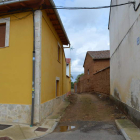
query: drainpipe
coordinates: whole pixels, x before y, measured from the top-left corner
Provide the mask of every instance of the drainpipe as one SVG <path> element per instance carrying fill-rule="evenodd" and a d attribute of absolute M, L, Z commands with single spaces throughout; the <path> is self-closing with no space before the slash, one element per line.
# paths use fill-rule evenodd
<path fill-rule="evenodd" d="M 31 117 L 31 125 L 29 126 L 33 127 L 34 115 L 34 109 L 35 95 L 35 19 L 34 18 L 35 14 L 34 13 L 36 11 L 33 10 L 33 69 L 32 82 L 32 104 Z"/>

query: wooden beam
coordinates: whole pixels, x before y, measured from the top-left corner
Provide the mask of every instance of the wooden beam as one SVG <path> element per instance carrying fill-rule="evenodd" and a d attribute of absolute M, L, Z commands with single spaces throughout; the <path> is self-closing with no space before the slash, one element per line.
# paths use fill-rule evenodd
<path fill-rule="evenodd" d="M 54 29 L 57 31 L 62 31 L 62 29 Z"/>
<path fill-rule="evenodd" d="M 64 33 L 58 33 L 58 35 L 64 35 Z"/>
<path fill-rule="evenodd" d="M 39 5 L 42 5 L 44 2 L 44 0 L 40 0 Z"/>
<path fill-rule="evenodd" d="M 5 5 L 6 8 L 10 10 L 11 8 L 9 6 Z"/>
<path fill-rule="evenodd" d="M 22 3 L 20 3 L 21 6 L 26 7 L 26 4 Z"/>
<path fill-rule="evenodd" d="M 60 26 L 60 24 L 53 24 L 53 26 Z"/>
<path fill-rule="evenodd" d="M 59 37 L 64 37 L 64 34 L 63 36 L 59 35 Z"/>
<path fill-rule="evenodd" d="M 55 15 L 55 13 L 47 13 L 48 16 Z"/>
<path fill-rule="evenodd" d="M 58 36 L 62 39 L 66 39 L 66 37 L 64 37 Z"/>
<path fill-rule="evenodd" d="M 58 19 L 49 19 L 52 21 L 58 21 Z"/>

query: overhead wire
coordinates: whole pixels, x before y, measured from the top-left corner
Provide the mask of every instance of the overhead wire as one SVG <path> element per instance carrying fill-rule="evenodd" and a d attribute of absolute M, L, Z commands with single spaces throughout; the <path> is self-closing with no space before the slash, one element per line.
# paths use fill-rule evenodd
<path fill-rule="evenodd" d="M 71 7 L 57 6 L 54 7 L 50 6 L 46 6 L 45 10 L 46 9 L 59 9 L 72 10 L 82 10 L 86 9 L 84 10 L 89 9 L 101 9 L 108 8 L 117 7 L 125 5 L 131 4 L 135 5 L 135 2 L 127 2 L 129 3 L 124 3 L 117 5 L 104 6 L 94 7 Z M 44 9 L 43 7 L 42 9 Z"/>
<path fill-rule="evenodd" d="M 100 9 L 109 8 L 122 6 L 130 4 L 133 4 L 134 5 L 134 9 L 135 11 L 139 8 L 135 8 L 135 2 L 127 2 L 129 3 L 124 3 L 117 5 L 104 6 L 94 7 L 71 7 L 57 6 L 54 7 L 46 5 L 45 7 L 34 10 L 34 11 L 38 10 L 51 9 L 57 9 L 72 10 L 81 10 L 92 9 L 90 10 L 95 9 Z M 22 17 L 18 17 L 15 15 L 13 14 L 18 13 L 20 13 L 19 9 L 16 11 L 11 11 L 15 13 L 11 13 L 16 19 L 12 19 L 15 20 L 20 20 L 25 18 L 32 14 L 32 12 L 28 14 L 27 15 Z M 33 11 L 33 9 L 29 9 L 25 8 L 25 11 L 22 9 L 22 12 L 25 12 Z M 0 17 L 2 17 L 9 14 L 6 13 L 8 12 L 0 12 L 1 13 L 3 13 L 3 15 L 0 15 Z M 9 13 L 10 14 L 10 10 Z M 7 14 L 4 14 L 5 13 Z"/>

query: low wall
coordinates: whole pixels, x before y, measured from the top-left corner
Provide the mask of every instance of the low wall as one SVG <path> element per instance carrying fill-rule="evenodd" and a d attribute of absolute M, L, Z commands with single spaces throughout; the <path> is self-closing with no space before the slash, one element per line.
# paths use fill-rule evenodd
<path fill-rule="evenodd" d="M 27 105 L 13 104 L 0 104 L 0 122 L 13 123 L 28 124 L 28 126 L 31 122 L 31 105 Z M 61 96 L 53 99 L 53 100 L 48 101 L 40 105 L 40 123 L 44 121 L 43 120 L 51 114 L 60 104 L 67 96 L 71 94 L 71 91 L 68 92 L 68 93 Z M 34 122 L 36 122 L 36 118 L 34 118 Z M 35 110 L 36 112 L 36 108 L 35 106 Z"/>
<path fill-rule="evenodd" d="M 106 94 L 110 94 L 110 67 L 108 67 L 96 73 L 89 78 L 85 77 L 87 76 L 81 76 L 83 77 L 79 78 L 79 82 L 77 84 L 77 93 L 89 92 L 93 91 Z"/>

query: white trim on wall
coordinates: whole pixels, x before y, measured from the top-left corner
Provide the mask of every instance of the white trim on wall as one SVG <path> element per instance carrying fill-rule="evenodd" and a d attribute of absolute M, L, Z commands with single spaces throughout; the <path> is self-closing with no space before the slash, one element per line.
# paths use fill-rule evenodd
<path fill-rule="evenodd" d="M 56 80 L 60 81 L 60 78 L 58 77 L 56 77 Z"/>
<path fill-rule="evenodd" d="M 0 19 L 0 24 L 4 23 L 5 25 L 6 23 L 6 28 L 5 41 L 5 46 L 3 47 L 9 47 L 9 43 L 10 31 L 10 17 L 6 18 L 4 18 Z"/>
<path fill-rule="evenodd" d="M 58 45 L 61 49 L 61 46 L 59 42 L 58 41 Z"/>

